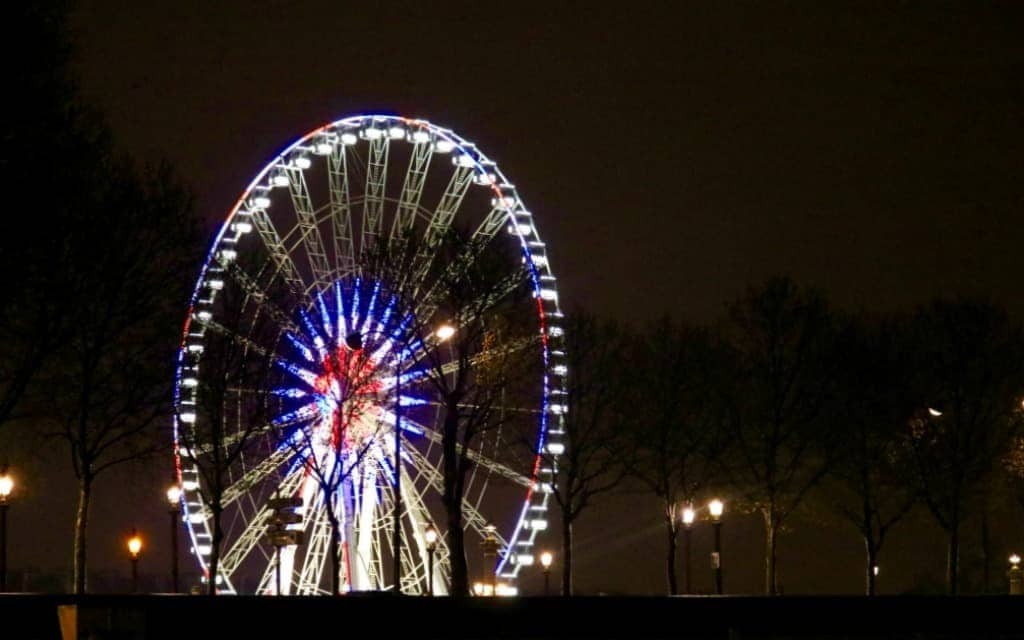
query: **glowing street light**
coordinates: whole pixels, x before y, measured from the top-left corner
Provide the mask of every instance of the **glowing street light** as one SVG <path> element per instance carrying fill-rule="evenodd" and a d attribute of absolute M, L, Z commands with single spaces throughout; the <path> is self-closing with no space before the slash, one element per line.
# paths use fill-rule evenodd
<path fill-rule="evenodd" d="M 427 527 L 424 535 L 426 543 L 426 548 L 428 555 L 428 596 L 434 596 L 434 568 L 433 570 L 434 556 L 437 545 L 438 536 L 437 532 L 432 525 Z"/>
<path fill-rule="evenodd" d="M 181 489 L 175 479 L 166 491 L 166 495 L 169 507 L 168 511 L 170 523 L 171 545 L 171 565 L 172 593 L 179 593 L 178 542 L 178 516 L 180 507 L 181 493 Z"/>
<path fill-rule="evenodd" d="M 1009 558 L 1010 568 L 1008 572 L 1009 584 L 1009 593 L 1012 595 L 1021 595 L 1024 591 L 1022 588 L 1023 579 L 1022 581 L 1021 556 L 1014 552 Z"/>
<path fill-rule="evenodd" d="M 14 480 L 7 470 L 6 465 L 0 468 L 0 592 L 5 592 L 7 588 L 7 513 L 9 505 L 9 499 L 14 487 Z"/>
<path fill-rule="evenodd" d="M 691 506 L 687 505 L 682 511 L 683 535 L 683 544 L 684 566 L 685 575 L 684 578 L 684 593 L 688 594 L 692 593 L 692 581 L 691 576 L 692 572 L 691 563 L 692 533 L 692 527 L 696 517 L 696 512 Z"/>
<path fill-rule="evenodd" d="M 447 340 L 451 338 L 456 332 L 455 327 L 446 323 L 441 325 L 437 328 L 435 332 L 435 336 L 442 342 Z"/>
<path fill-rule="evenodd" d="M 934 417 L 939 417 L 943 415 L 943 413 L 935 408 L 929 407 L 927 410 L 930 415 Z"/>
<path fill-rule="evenodd" d="M 550 592 L 550 570 L 553 560 L 553 554 L 548 551 L 543 551 L 540 557 L 541 564 L 543 568 L 544 580 L 544 596 L 549 596 Z"/>
<path fill-rule="evenodd" d="M 138 564 L 139 554 L 142 548 L 142 540 L 138 533 L 136 528 L 133 527 L 131 535 L 127 541 L 127 546 L 131 559 L 132 572 L 131 575 L 131 589 L 132 593 L 138 593 Z"/>
<path fill-rule="evenodd" d="M 714 531 L 714 550 L 712 554 L 712 566 L 714 571 L 716 594 L 720 595 L 723 594 L 722 560 L 721 551 L 721 537 L 722 515 L 724 511 L 724 504 L 721 500 L 716 498 L 707 505 L 713 521 Z"/>

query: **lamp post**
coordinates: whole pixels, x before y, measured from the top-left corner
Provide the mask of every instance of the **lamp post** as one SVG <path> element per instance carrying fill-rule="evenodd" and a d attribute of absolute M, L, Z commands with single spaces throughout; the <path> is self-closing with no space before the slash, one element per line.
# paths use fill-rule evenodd
<path fill-rule="evenodd" d="M 138 593 L 138 562 L 139 556 L 142 546 L 142 542 L 141 538 L 138 534 L 137 529 L 133 527 L 132 533 L 127 542 L 127 546 L 131 559 L 131 593 Z"/>
<path fill-rule="evenodd" d="M 1022 588 L 1022 571 L 1020 566 L 1021 562 L 1021 557 L 1015 553 L 1009 557 L 1010 568 L 1008 572 L 1009 584 L 1009 591 L 1010 595 L 1021 595 L 1024 591 Z"/>
<path fill-rule="evenodd" d="M 428 569 L 427 574 L 428 590 L 427 588 L 428 595 L 432 597 L 434 594 L 434 574 L 433 565 L 438 537 L 437 532 L 432 525 L 426 529 L 425 534 L 426 548 L 428 555 Z"/>
<path fill-rule="evenodd" d="M 171 569 L 172 593 L 179 593 L 178 535 L 177 518 L 180 507 L 181 489 L 177 483 L 173 482 L 166 492 L 169 509 L 168 511 L 170 524 Z"/>
<path fill-rule="evenodd" d="M 5 465 L 0 470 L 0 592 L 7 592 L 7 513 L 9 505 L 9 498 L 14 486 L 14 482 Z"/>
<path fill-rule="evenodd" d="M 540 559 L 543 568 L 544 582 L 544 596 L 550 596 L 550 571 L 553 559 L 553 553 L 546 551 L 541 554 Z"/>
<path fill-rule="evenodd" d="M 692 507 L 688 506 L 682 510 L 683 535 L 684 577 L 684 594 L 692 594 L 691 563 L 692 533 L 692 526 L 696 515 L 695 511 Z"/>
<path fill-rule="evenodd" d="M 723 594 L 722 560 L 721 553 L 721 527 L 722 523 L 721 518 L 724 511 L 724 503 L 718 499 L 713 499 L 708 506 L 713 521 L 714 531 L 714 550 L 712 554 L 712 566 L 714 574 L 716 594 L 720 595 Z"/>
<path fill-rule="evenodd" d="M 498 551 L 500 547 L 500 543 L 497 538 L 495 526 L 488 524 L 485 528 L 485 537 L 480 544 L 483 554 L 484 559 L 485 577 L 489 582 L 491 595 L 496 594 L 496 567 L 495 565 Z"/>

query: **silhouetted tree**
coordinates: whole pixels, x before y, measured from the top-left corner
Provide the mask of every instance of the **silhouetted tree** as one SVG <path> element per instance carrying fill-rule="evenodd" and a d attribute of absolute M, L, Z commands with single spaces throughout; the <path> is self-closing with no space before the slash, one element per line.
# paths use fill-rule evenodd
<path fill-rule="evenodd" d="M 724 417 L 719 395 L 723 352 L 709 331 L 682 325 L 663 318 L 636 339 L 626 360 L 631 368 L 627 381 L 628 395 L 619 401 L 619 429 L 628 441 L 626 459 L 630 467 L 630 474 L 656 495 L 662 503 L 667 544 L 666 561 L 666 580 L 669 594 L 677 594 L 676 555 L 680 508 L 694 502 L 703 490 L 723 477 L 718 464 L 725 442 L 723 429 Z"/>
<path fill-rule="evenodd" d="M 628 467 L 621 446 L 621 431 L 616 427 L 615 412 L 625 389 L 627 367 L 622 366 L 626 355 L 627 333 L 620 325 L 582 311 L 577 311 L 569 315 L 565 323 L 565 350 L 567 354 L 567 411 L 564 416 L 565 451 L 559 456 L 544 452 L 545 464 L 556 468 L 553 496 L 560 512 L 562 536 L 561 557 L 563 595 L 573 595 L 573 526 L 581 514 L 591 505 L 596 497 L 618 487 Z"/>
<path fill-rule="evenodd" d="M 199 478 L 198 493 L 212 523 L 211 549 L 207 573 L 207 594 L 216 596 L 224 535 L 223 515 L 231 500 L 227 492 L 245 477 L 243 458 L 270 454 L 269 447 L 273 440 L 268 401 L 272 386 L 271 369 L 275 354 L 275 342 L 279 337 L 268 315 L 250 312 L 255 302 L 231 275 L 223 279 L 217 296 L 215 321 L 204 321 L 197 317 L 192 317 L 193 331 L 203 331 L 202 353 L 187 351 L 185 357 L 193 361 L 185 364 L 200 368 L 194 403 L 177 406 L 178 429 L 177 434 L 178 453 L 197 471 Z M 235 265 L 225 265 L 228 275 Z"/>
<path fill-rule="evenodd" d="M 901 469 L 906 462 L 900 446 L 907 421 L 915 409 L 910 384 L 906 350 L 900 338 L 902 328 L 898 319 L 882 321 L 855 317 L 847 323 L 839 340 L 837 355 L 843 364 L 837 371 L 838 391 L 830 410 L 838 451 L 829 475 L 828 489 L 833 506 L 840 515 L 856 529 L 864 541 L 866 557 L 865 571 L 867 596 L 876 593 L 875 568 L 878 564 L 878 555 L 891 528 L 909 512 L 917 497 Z"/>
<path fill-rule="evenodd" d="M 735 454 L 729 457 L 732 477 L 748 503 L 762 514 L 765 525 L 765 593 L 777 594 L 777 537 L 783 525 L 828 470 L 828 430 L 826 405 L 832 391 L 836 362 L 833 350 L 833 322 L 825 300 L 817 291 L 802 289 L 788 278 L 774 278 L 757 288 L 753 288 L 731 305 L 726 333 L 734 353 L 735 366 L 731 426 Z"/>
<path fill-rule="evenodd" d="M 916 488 L 931 514 L 948 536 L 947 585 L 950 594 L 958 593 L 960 529 L 976 498 L 976 494 L 1009 446 L 1021 419 L 1021 399 L 1024 395 L 1024 336 L 1019 326 L 1010 320 L 1004 310 L 986 302 L 971 300 L 939 300 L 919 308 L 914 317 L 909 338 L 914 351 L 914 369 L 920 405 L 908 423 L 907 444 Z"/>
<path fill-rule="evenodd" d="M 463 502 L 467 476 L 475 464 L 470 453 L 483 435 L 524 416 L 504 410 L 524 394 L 540 364 L 536 327 L 521 326 L 521 314 L 513 312 L 527 293 L 528 273 L 517 254 L 476 239 L 455 228 L 422 242 L 406 237 L 378 246 L 361 259 L 363 274 L 381 283 L 399 300 L 398 305 L 412 316 L 404 337 L 441 411 L 442 502 L 447 516 L 446 538 L 451 566 L 451 595 L 469 595 L 469 584 L 464 535 Z M 450 324 L 456 332 L 441 340 L 435 331 L 443 324 Z M 428 262 L 421 262 L 422 255 L 432 256 Z"/>
<path fill-rule="evenodd" d="M 70 328 L 58 360 L 53 365 L 46 383 L 56 390 L 50 406 L 53 421 L 59 426 L 56 432 L 68 445 L 73 469 L 79 484 L 79 504 L 75 528 L 74 587 L 77 594 L 86 590 L 86 536 L 93 485 L 98 475 L 113 467 L 155 453 L 159 442 L 156 428 L 170 417 L 174 355 L 180 336 L 180 315 L 199 244 L 189 196 L 166 166 L 141 173 L 128 159 L 105 158 L 90 197 L 79 202 L 75 217 L 65 229 L 71 272 L 71 295 L 63 302 Z"/>

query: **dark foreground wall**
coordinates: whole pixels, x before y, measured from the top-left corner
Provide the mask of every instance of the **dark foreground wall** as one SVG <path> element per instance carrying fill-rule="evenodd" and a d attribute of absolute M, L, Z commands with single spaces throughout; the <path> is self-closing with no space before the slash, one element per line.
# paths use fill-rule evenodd
<path fill-rule="evenodd" d="M 51 640 L 62 639 L 62 619 L 66 640 L 73 638 L 104 640 L 283 638 L 303 637 L 350 638 L 367 635 L 408 640 L 505 638 L 509 639 L 622 638 L 650 639 L 679 638 L 738 640 L 746 638 L 887 639 L 975 638 L 1024 639 L 1024 597 L 798 597 L 561 598 L 467 599 L 404 597 L 375 594 L 337 598 L 206 596 L 95 596 L 76 598 L 65 596 L 0 595 L 0 639 Z"/>

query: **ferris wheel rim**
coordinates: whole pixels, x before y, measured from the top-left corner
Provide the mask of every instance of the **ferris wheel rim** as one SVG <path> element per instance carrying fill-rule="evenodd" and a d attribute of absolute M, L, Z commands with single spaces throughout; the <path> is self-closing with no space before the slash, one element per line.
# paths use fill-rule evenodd
<path fill-rule="evenodd" d="M 426 132 L 432 136 L 431 145 L 443 140 L 451 145 L 450 152 L 458 154 L 459 162 L 472 163 L 473 174 L 490 177 L 486 185 L 497 198 L 511 198 L 508 216 L 511 234 L 518 238 L 523 253 L 531 259 L 526 260 L 531 288 L 536 299 L 545 372 L 537 437 L 537 447 L 526 496 L 515 527 L 508 537 L 507 546 L 497 570 L 507 577 L 515 577 L 522 563 L 513 546 L 527 538 L 531 545 L 544 519 L 528 517 L 531 507 L 547 507 L 551 487 L 541 479 L 541 461 L 545 452 L 554 456 L 560 451 L 548 446 L 548 438 L 561 432 L 560 417 L 566 408 L 552 397 L 559 392 L 564 393 L 564 383 L 549 382 L 549 377 L 564 380 L 564 365 L 552 365 L 559 352 L 551 349 L 548 341 L 561 315 L 552 271 L 546 255 L 546 248 L 535 227 L 532 215 L 525 207 L 515 187 L 506 178 L 498 166 L 473 144 L 450 130 L 435 125 L 426 120 L 386 114 L 362 114 L 339 119 L 313 129 L 291 143 L 266 162 L 235 203 L 219 230 L 203 263 L 191 299 L 183 330 L 174 387 L 175 406 L 180 407 L 183 394 L 184 356 L 189 344 L 189 336 L 200 302 L 200 295 L 210 267 L 240 211 L 252 204 L 252 198 L 272 176 L 272 172 L 297 151 L 322 136 L 335 132 L 357 130 L 366 123 L 387 125 L 397 123 L 402 127 Z M 192 543 L 201 567 L 207 569 L 206 554 L 199 552 L 200 544 L 193 526 L 200 524 L 208 530 L 209 521 L 197 522 L 188 511 L 186 493 L 194 494 L 197 487 L 183 487 L 182 507 Z M 173 421 L 176 471 L 179 484 L 185 485 L 180 433 L 183 426 L 180 422 L 180 410 L 175 412 Z M 230 575 L 223 575 L 226 591 L 234 591 Z M 553 420 L 558 430 L 550 429 Z"/>

